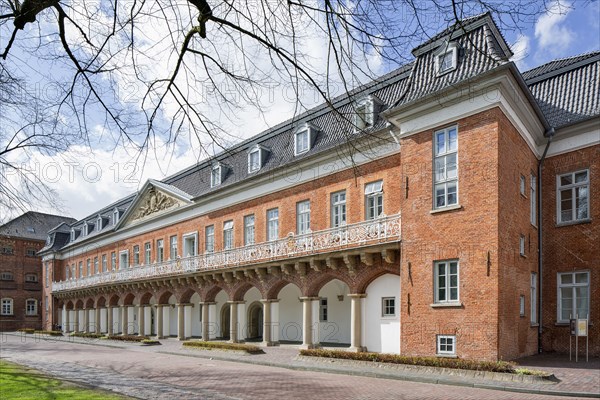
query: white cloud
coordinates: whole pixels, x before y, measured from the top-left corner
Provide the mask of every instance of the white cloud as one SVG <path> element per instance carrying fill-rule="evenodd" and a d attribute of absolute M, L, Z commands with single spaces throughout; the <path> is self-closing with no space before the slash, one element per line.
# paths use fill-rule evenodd
<path fill-rule="evenodd" d="M 572 9 L 571 5 L 566 2 L 556 1 L 549 6 L 547 12 L 538 19 L 535 25 L 535 36 L 538 42 L 538 52 L 546 52 L 552 55 L 557 56 L 561 55 L 575 39 L 575 33 L 566 26 L 565 22 Z"/>
<path fill-rule="evenodd" d="M 511 60 L 515 62 L 518 67 L 521 71 L 525 71 L 529 68 L 525 60 L 529 55 L 531 39 L 527 35 L 519 34 L 515 43 L 510 47 L 514 54 Z"/>

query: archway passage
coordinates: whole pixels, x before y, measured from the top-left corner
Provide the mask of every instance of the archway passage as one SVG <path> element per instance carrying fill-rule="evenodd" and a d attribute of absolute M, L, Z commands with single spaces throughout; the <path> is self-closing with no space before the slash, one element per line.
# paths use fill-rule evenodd
<path fill-rule="evenodd" d="M 247 324 L 248 322 L 248 335 L 246 339 L 249 341 L 262 341 L 263 335 L 263 309 L 262 304 L 254 302 L 248 309 Z"/>
<path fill-rule="evenodd" d="M 230 338 L 230 326 L 231 308 L 229 303 L 225 303 L 227 304 L 224 304 L 221 310 L 221 335 L 220 339 L 225 340 L 229 340 Z"/>

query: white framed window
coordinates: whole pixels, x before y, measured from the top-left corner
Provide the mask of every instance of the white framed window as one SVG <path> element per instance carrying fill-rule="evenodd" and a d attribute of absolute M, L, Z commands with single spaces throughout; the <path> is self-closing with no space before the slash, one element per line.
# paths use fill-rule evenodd
<path fill-rule="evenodd" d="M 30 273 L 25 275 L 25 282 L 33 283 L 37 283 L 38 282 L 38 278 L 37 274 Z"/>
<path fill-rule="evenodd" d="M 537 222 L 537 199 L 536 195 L 537 191 L 537 178 L 532 173 L 530 176 L 530 221 L 532 225 L 536 226 Z"/>
<path fill-rule="evenodd" d="M 205 252 L 210 253 L 214 252 L 215 236 L 214 225 L 210 225 L 205 228 Z"/>
<path fill-rule="evenodd" d="M 36 250 L 32 248 L 27 248 L 26 251 L 26 256 L 29 257 L 35 257 L 36 255 Z"/>
<path fill-rule="evenodd" d="M 133 248 L 133 266 L 139 266 L 140 262 L 140 249 L 139 245 L 135 245 Z"/>
<path fill-rule="evenodd" d="M 0 315 L 13 315 L 13 299 L 11 298 L 2 298 L 0 302 L 1 302 Z"/>
<path fill-rule="evenodd" d="M 458 204 L 458 185 L 457 162 L 457 148 L 458 144 L 457 131 L 457 127 L 455 126 L 434 132 L 434 208 L 438 209 Z"/>
<path fill-rule="evenodd" d="M 248 155 L 248 173 L 252 173 L 257 171 L 261 169 L 268 153 L 268 150 L 263 147 L 259 145 L 255 145 L 249 150 Z"/>
<path fill-rule="evenodd" d="M 118 209 L 116 207 L 113 211 L 113 225 L 117 225 L 117 224 L 119 221 L 120 214 Z"/>
<path fill-rule="evenodd" d="M 67 264 L 67 266 L 65 266 L 65 279 L 68 280 L 70 279 L 70 268 Z"/>
<path fill-rule="evenodd" d="M 225 221 L 223 225 L 223 246 L 225 250 L 232 249 L 234 245 L 233 234 L 233 222 L 234 221 L 230 220 L 229 221 Z"/>
<path fill-rule="evenodd" d="M 145 254 L 144 259 L 145 265 L 150 265 L 151 263 L 151 244 L 150 242 L 146 242 L 145 245 Z"/>
<path fill-rule="evenodd" d="M 585 271 L 574 271 L 576 272 L 558 273 L 557 279 L 558 289 L 557 293 L 558 297 L 558 313 L 557 318 L 558 322 L 568 322 L 572 318 L 585 318 L 589 317 L 590 287 L 589 272 Z"/>
<path fill-rule="evenodd" d="M 248 215 L 244 217 L 244 245 L 250 245 L 255 243 L 255 218 L 253 214 L 252 215 Z"/>
<path fill-rule="evenodd" d="M 49 311 L 49 307 L 48 296 L 45 296 L 44 300 L 45 310 L 47 312 Z"/>
<path fill-rule="evenodd" d="M 296 132 L 294 140 L 295 146 L 295 155 L 299 155 L 304 153 L 310 150 L 310 128 L 306 128 Z"/>
<path fill-rule="evenodd" d="M 94 258 L 94 273 L 97 274 L 99 273 L 99 260 L 97 256 L 95 257 Z"/>
<path fill-rule="evenodd" d="M 525 297 L 524 295 L 520 295 L 519 300 L 519 313 L 521 317 L 524 317 L 525 315 Z"/>
<path fill-rule="evenodd" d="M 273 209 L 267 210 L 267 241 L 273 241 L 279 239 L 279 212 L 277 207 Z"/>
<path fill-rule="evenodd" d="M 525 256 L 525 237 L 524 235 L 520 235 L 519 242 L 519 251 L 521 256 Z"/>
<path fill-rule="evenodd" d="M 322 322 L 327 322 L 328 320 L 328 302 L 327 298 L 320 299 L 319 317 L 319 321 Z"/>
<path fill-rule="evenodd" d="M 437 72 L 438 70 L 438 75 L 441 75 L 456 69 L 457 65 L 458 51 L 456 42 L 452 42 L 450 43 L 445 43 L 439 48 L 435 54 L 435 66 Z"/>
<path fill-rule="evenodd" d="M 2 254 L 8 255 L 12 255 L 14 252 L 14 250 L 12 246 L 8 246 L 6 245 L 1 248 Z"/>
<path fill-rule="evenodd" d="M 531 273 L 530 282 L 530 321 L 533 325 L 537 323 L 537 273 Z"/>
<path fill-rule="evenodd" d="M 111 270 L 114 271 L 115 271 L 117 266 L 116 267 L 117 262 L 116 257 L 116 252 L 111 252 Z"/>
<path fill-rule="evenodd" d="M 107 256 L 108 255 L 104 254 L 102 256 L 102 271 L 103 273 L 107 272 L 108 268 L 107 260 Z"/>
<path fill-rule="evenodd" d="M 198 232 L 193 232 L 183 235 L 183 256 L 188 257 L 197 256 L 197 250 Z"/>
<path fill-rule="evenodd" d="M 526 180 L 525 176 L 521 175 L 520 176 L 520 184 L 519 182 L 520 193 L 522 196 L 526 196 Z"/>
<path fill-rule="evenodd" d="M 92 274 L 91 260 L 89 257 L 86 261 L 86 265 L 88 276 L 91 276 Z"/>
<path fill-rule="evenodd" d="M 75 268 L 75 264 L 74 262 L 71 266 L 71 275 L 74 279 L 76 277 L 75 272 L 76 272 L 75 270 L 76 266 Z"/>
<path fill-rule="evenodd" d="M 395 297 L 383 297 L 382 300 L 382 317 L 392 317 L 396 316 L 396 301 Z"/>
<path fill-rule="evenodd" d="M 83 271 L 83 262 L 81 261 L 79 261 L 78 266 L 78 275 L 79 277 L 83 277 L 84 276 Z"/>
<path fill-rule="evenodd" d="M 124 269 L 129 268 L 129 252 L 128 250 L 124 250 L 119 252 L 119 268 L 120 270 Z"/>
<path fill-rule="evenodd" d="M 178 239 L 176 235 L 174 235 L 169 238 L 170 249 L 169 247 L 169 259 L 174 261 L 177 257 L 178 253 Z"/>
<path fill-rule="evenodd" d="M 98 232 L 102 230 L 102 217 L 100 216 L 98 216 L 96 222 L 96 231 Z"/>
<path fill-rule="evenodd" d="M 45 286 L 46 288 L 49 287 L 49 282 L 50 276 L 49 278 L 50 271 L 49 264 L 46 262 L 44 265 L 45 272 L 44 275 Z"/>
<path fill-rule="evenodd" d="M 383 181 L 382 180 L 373 182 L 366 184 L 365 188 L 366 216 L 366 220 L 372 220 L 377 218 L 383 215 Z"/>
<path fill-rule="evenodd" d="M 87 236 L 88 234 L 88 224 L 86 223 L 85 222 L 82 228 L 82 234 L 83 236 Z"/>
<path fill-rule="evenodd" d="M 331 227 L 337 227 L 346 225 L 346 190 L 331 194 Z"/>
<path fill-rule="evenodd" d="M 70 234 L 70 240 L 72 243 L 75 239 L 75 232 L 74 228 L 72 228 Z"/>
<path fill-rule="evenodd" d="M 216 163 L 212 165 L 211 170 L 211 175 L 210 179 L 211 187 L 215 187 L 221 185 L 225 176 L 227 169 L 225 166 L 220 163 Z"/>
<path fill-rule="evenodd" d="M 442 355 L 456 355 L 456 335 L 437 335 L 437 354 Z"/>
<path fill-rule="evenodd" d="M 581 221 L 589 219 L 589 170 L 583 170 L 565 174 L 557 176 L 557 215 L 558 223 L 564 223 L 577 221 Z"/>
<path fill-rule="evenodd" d="M 459 264 L 458 260 L 450 260 L 446 261 L 438 261 L 434 263 L 434 276 L 435 298 L 435 303 L 454 303 L 459 301 Z"/>
<path fill-rule="evenodd" d="M 26 315 L 30 316 L 34 316 L 37 315 L 37 300 L 33 299 L 27 299 L 26 302 Z"/>
<path fill-rule="evenodd" d="M 164 240 L 162 239 L 158 239 L 157 242 L 156 247 L 157 255 L 156 253 L 157 262 L 159 262 L 159 263 L 164 261 Z"/>
<path fill-rule="evenodd" d="M 373 126 L 376 120 L 380 107 L 382 103 L 379 99 L 372 95 L 370 95 L 361 100 L 355 105 L 354 110 L 354 126 L 355 132 L 361 131 L 369 127 Z"/>
<path fill-rule="evenodd" d="M 0 274 L 0 280 L 5 281 L 10 281 L 14 280 L 14 277 L 12 273 L 10 272 L 3 272 L 1 273 Z"/>
<path fill-rule="evenodd" d="M 297 234 L 301 235 L 310 232 L 310 203 L 309 199 L 304 201 L 298 202 L 296 207 L 297 213 Z"/>

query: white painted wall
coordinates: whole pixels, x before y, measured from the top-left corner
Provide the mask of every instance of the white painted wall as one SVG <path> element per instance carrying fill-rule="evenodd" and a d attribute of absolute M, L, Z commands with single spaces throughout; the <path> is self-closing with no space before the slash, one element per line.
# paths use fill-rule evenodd
<path fill-rule="evenodd" d="M 211 324 L 214 320 L 214 326 L 212 327 L 209 326 L 209 333 L 214 332 L 214 336 L 210 335 L 211 338 L 216 337 L 222 337 L 227 334 L 223 330 L 223 326 L 225 325 L 221 319 L 222 310 L 228 300 L 227 294 L 222 290 L 216 295 L 215 300 L 216 303 L 215 308 L 215 317 L 210 319 Z"/>
<path fill-rule="evenodd" d="M 218 331 L 217 316 L 217 308 L 216 304 L 209 304 L 208 307 L 209 320 L 208 327 L 208 335 L 209 340 L 217 337 L 219 330 Z"/>
<path fill-rule="evenodd" d="M 302 326 L 302 304 L 299 299 L 302 295 L 300 289 L 294 284 L 290 283 L 281 290 L 278 297 L 280 299 L 279 303 L 279 340 L 286 341 L 294 341 L 301 342 L 303 337 Z"/>
<path fill-rule="evenodd" d="M 165 319 L 166 331 L 165 335 L 170 336 L 177 336 L 177 319 L 178 313 L 176 303 L 176 299 L 173 294 L 169 299 L 168 304 L 174 306 L 163 307 L 168 310 L 168 318 Z"/>
<path fill-rule="evenodd" d="M 113 313 L 113 334 L 117 334 L 117 333 L 121 332 L 120 325 L 121 327 L 120 308 L 121 307 L 113 307 L 112 311 Z"/>
<path fill-rule="evenodd" d="M 108 315 L 107 308 L 101 308 L 100 313 L 100 327 L 101 333 L 106 333 L 107 331 L 107 319 Z"/>
<path fill-rule="evenodd" d="M 190 335 L 193 337 L 201 337 L 201 310 L 202 306 L 199 304 L 200 300 L 200 296 L 196 293 L 194 293 L 189 301 L 193 304 L 190 315 L 189 324 L 186 318 L 186 326 L 191 325 L 191 331 Z"/>
<path fill-rule="evenodd" d="M 150 336 L 151 336 L 156 333 L 152 331 L 152 307 L 148 305 L 147 304 L 144 308 L 144 329 L 145 335 Z"/>
<path fill-rule="evenodd" d="M 400 277 L 392 274 L 386 274 L 374 280 L 367 288 L 366 291 L 367 296 L 363 299 L 362 318 L 362 328 L 363 346 L 366 346 L 368 351 L 400 354 L 400 319 L 399 315 L 400 311 L 399 305 L 400 295 Z M 396 317 L 382 317 L 382 297 L 395 297 L 396 301 Z"/>
<path fill-rule="evenodd" d="M 328 306 L 328 315 L 327 322 L 319 322 L 319 311 L 313 316 L 313 321 L 319 323 L 319 336 L 320 342 L 333 343 L 350 344 L 351 326 L 351 300 L 346 296 L 350 293 L 348 286 L 340 280 L 334 279 L 326 284 L 319 292 L 319 297 L 323 298 L 327 298 Z M 343 296 L 342 301 L 337 300 L 339 295 Z"/>
<path fill-rule="evenodd" d="M 128 324 L 127 329 L 127 333 L 130 334 L 137 332 L 137 307 L 133 306 L 129 306 L 131 307 L 127 307 L 127 318 Z"/>
<path fill-rule="evenodd" d="M 238 303 L 238 321 L 240 325 L 241 331 L 241 335 L 239 336 L 241 339 L 245 339 L 249 337 L 249 318 L 248 311 L 253 303 L 258 302 L 262 307 L 262 303 L 260 303 L 261 297 L 260 291 L 254 287 L 249 289 L 244 296 L 244 302 L 243 307 L 239 307 L 243 305 Z"/>

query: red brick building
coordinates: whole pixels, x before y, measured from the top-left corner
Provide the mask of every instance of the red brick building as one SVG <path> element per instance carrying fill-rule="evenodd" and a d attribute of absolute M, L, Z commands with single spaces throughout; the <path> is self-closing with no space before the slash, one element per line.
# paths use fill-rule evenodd
<path fill-rule="evenodd" d="M 36 253 L 44 246 L 48 231 L 63 222 L 72 223 L 76 220 L 59 216 L 34 212 L 28 212 L 0 226 L 0 331 L 9 331 L 24 328 L 31 328 L 40 329 L 42 325 L 42 291 L 43 279 L 41 257 Z"/>
<path fill-rule="evenodd" d="M 49 299 L 47 327 L 56 323 L 68 330 L 244 341 L 262 341 L 264 345 L 298 343 L 308 347 L 345 344 L 354 350 L 482 359 L 511 359 L 545 350 L 565 350 L 567 314 L 588 314 L 592 324 L 599 319 L 600 262 L 598 252 L 600 200 L 599 52 L 556 61 L 522 73 L 509 59 L 513 55 L 489 14 L 465 20 L 412 50 L 416 60 L 335 101 L 336 113 L 324 105 L 236 145 L 224 153 L 163 180 L 147 182 L 141 190 L 77 222 L 52 230 L 43 253 L 53 285 L 44 292 Z M 600 354 L 599 324 L 590 325 L 590 353 Z"/>

